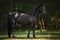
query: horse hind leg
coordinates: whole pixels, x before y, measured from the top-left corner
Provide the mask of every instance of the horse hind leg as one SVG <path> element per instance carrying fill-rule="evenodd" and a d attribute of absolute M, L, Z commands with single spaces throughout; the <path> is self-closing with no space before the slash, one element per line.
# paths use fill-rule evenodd
<path fill-rule="evenodd" d="M 11 33 L 13 38 L 15 38 L 14 33 L 14 26 L 13 28 L 14 24 L 12 27 L 12 29 Z"/>

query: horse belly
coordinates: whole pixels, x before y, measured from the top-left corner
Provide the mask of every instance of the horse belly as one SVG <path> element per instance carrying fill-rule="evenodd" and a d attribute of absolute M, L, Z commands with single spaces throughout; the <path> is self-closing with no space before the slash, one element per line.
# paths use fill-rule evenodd
<path fill-rule="evenodd" d="M 28 24 L 29 22 L 29 17 L 28 16 L 24 16 L 24 15 L 20 17 L 19 22 L 22 24 Z"/>

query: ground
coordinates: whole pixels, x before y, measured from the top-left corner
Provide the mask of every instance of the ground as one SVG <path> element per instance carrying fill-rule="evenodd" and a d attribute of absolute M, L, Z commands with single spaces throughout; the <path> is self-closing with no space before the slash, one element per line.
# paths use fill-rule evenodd
<path fill-rule="evenodd" d="M 42 38 L 38 39 L 3 39 L 6 40 L 60 40 L 60 39 L 49 39 Z"/>
<path fill-rule="evenodd" d="M 52 31 L 43 31 L 43 32 L 39 30 L 34 31 L 36 32 L 36 38 L 33 38 L 32 33 L 32 32 L 31 30 L 30 37 L 31 38 L 27 38 L 27 33 L 29 33 L 25 30 L 26 31 L 20 30 L 18 30 L 14 32 L 14 34 L 16 38 L 8 38 L 7 33 L 8 32 L 4 33 L 5 32 L 0 33 L 0 40 L 60 40 L 60 32 L 56 31 L 58 32 L 54 31 L 56 32 Z"/>

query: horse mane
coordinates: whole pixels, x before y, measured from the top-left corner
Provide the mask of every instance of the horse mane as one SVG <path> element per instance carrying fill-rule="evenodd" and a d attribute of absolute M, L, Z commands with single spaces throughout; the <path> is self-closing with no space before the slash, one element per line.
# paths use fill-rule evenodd
<path fill-rule="evenodd" d="M 41 8 L 43 5 L 43 3 L 40 4 L 35 7 L 35 11 L 38 11 L 40 7 Z"/>

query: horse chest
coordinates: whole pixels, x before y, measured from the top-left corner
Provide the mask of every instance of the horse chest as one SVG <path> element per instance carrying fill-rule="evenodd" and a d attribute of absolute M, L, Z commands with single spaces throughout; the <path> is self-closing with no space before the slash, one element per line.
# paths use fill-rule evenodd
<path fill-rule="evenodd" d="M 36 17 L 30 17 L 30 22 L 34 23 L 35 21 L 36 23 Z"/>

